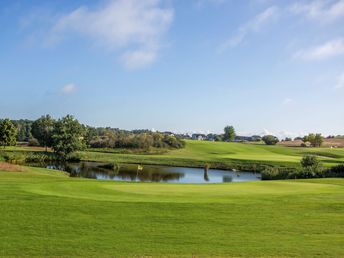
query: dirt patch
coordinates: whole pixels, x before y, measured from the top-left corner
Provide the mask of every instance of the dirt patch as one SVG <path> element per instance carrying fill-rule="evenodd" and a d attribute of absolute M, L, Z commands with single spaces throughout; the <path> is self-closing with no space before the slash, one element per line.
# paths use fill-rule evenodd
<path fill-rule="evenodd" d="M 18 172 L 23 172 L 27 171 L 27 168 L 26 168 L 22 166 L 9 163 L 4 162 L 0 162 L 0 171 Z"/>
<path fill-rule="evenodd" d="M 324 139 L 324 141 L 322 145 L 322 147 L 326 147 L 343 148 L 344 146 L 344 138 L 332 138 L 330 139 Z M 300 140 L 296 140 L 298 141 L 294 141 L 280 142 L 279 145 L 282 145 L 290 147 L 300 147 L 303 142 Z"/>

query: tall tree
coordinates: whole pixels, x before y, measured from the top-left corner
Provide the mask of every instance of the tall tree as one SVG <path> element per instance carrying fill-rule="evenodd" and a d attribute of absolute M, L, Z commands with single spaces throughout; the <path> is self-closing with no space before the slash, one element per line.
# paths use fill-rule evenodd
<path fill-rule="evenodd" d="M 315 134 L 311 133 L 303 137 L 303 141 L 304 143 L 308 142 L 310 143 L 312 147 L 321 147 L 321 146 L 323 142 L 323 136 L 320 134 Z"/>
<path fill-rule="evenodd" d="M 279 141 L 279 140 L 276 136 L 270 135 L 264 135 L 266 136 L 262 137 L 262 139 L 266 145 L 276 145 Z"/>
<path fill-rule="evenodd" d="M 233 126 L 226 126 L 224 129 L 224 140 L 227 141 L 234 141 L 236 135 L 235 130 Z"/>
<path fill-rule="evenodd" d="M 16 145 L 16 141 L 17 131 L 15 127 L 12 122 L 8 119 L 6 119 L 0 122 L 0 146 L 4 146 L 2 147 L 8 146 L 12 146 Z"/>
<path fill-rule="evenodd" d="M 52 145 L 52 134 L 54 127 L 54 123 L 55 123 L 54 119 L 52 119 L 50 115 L 45 115 L 40 118 L 33 123 L 31 127 L 31 132 L 33 136 L 33 137 L 37 139 L 41 146 L 45 147 L 45 148 L 47 152 L 47 147 L 51 147 Z"/>
<path fill-rule="evenodd" d="M 74 152 L 82 149 L 85 147 L 84 140 L 85 130 L 83 126 L 71 115 L 67 115 L 67 116 L 60 119 L 55 123 L 53 133 L 53 142 L 52 146 L 54 151 L 62 160 L 66 160 L 70 154 Z"/>

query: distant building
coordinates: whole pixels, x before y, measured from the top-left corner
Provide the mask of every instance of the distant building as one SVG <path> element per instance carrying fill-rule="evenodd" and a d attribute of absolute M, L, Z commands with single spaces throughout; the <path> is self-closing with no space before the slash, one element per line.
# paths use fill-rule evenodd
<path fill-rule="evenodd" d="M 195 140 L 206 140 L 207 138 L 208 137 L 204 134 L 192 134 L 192 139 Z"/>
<path fill-rule="evenodd" d="M 258 135 L 254 135 L 250 138 L 252 138 L 252 141 L 261 141 L 262 139 L 262 137 Z"/>
<path fill-rule="evenodd" d="M 191 139 L 191 136 L 188 134 L 176 134 L 175 136 L 182 139 Z"/>
<path fill-rule="evenodd" d="M 173 136 L 174 136 L 176 135 L 172 132 L 166 131 L 164 132 L 163 133 L 163 134 Z"/>
<path fill-rule="evenodd" d="M 241 142 L 252 141 L 252 137 L 246 136 L 235 136 L 235 137 L 234 141 L 237 142 Z"/>
<path fill-rule="evenodd" d="M 215 141 L 217 136 L 216 134 L 208 134 L 206 137 L 207 140 L 210 141 Z"/>
<path fill-rule="evenodd" d="M 255 135 L 251 136 L 236 136 L 234 141 L 237 142 L 244 142 L 261 141 L 262 137 L 258 135 Z"/>

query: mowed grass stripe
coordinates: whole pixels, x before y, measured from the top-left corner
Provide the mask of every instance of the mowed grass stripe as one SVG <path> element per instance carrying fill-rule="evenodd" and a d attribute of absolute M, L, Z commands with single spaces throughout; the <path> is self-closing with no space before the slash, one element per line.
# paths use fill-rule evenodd
<path fill-rule="evenodd" d="M 216 256 L 239 257 L 343 257 L 344 231 L 344 179 L 334 179 L 299 180 L 202 185 L 187 185 L 148 183 L 123 183 L 71 178 L 59 172 L 41 169 L 32 169 L 26 172 L 0 172 L 0 256 L 79 257 L 115 257 L 152 256 L 189 257 L 193 255 L 200 257 Z"/>

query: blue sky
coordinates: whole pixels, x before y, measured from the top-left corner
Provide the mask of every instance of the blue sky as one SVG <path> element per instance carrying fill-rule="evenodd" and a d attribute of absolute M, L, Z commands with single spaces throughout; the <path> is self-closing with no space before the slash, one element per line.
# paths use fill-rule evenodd
<path fill-rule="evenodd" d="M 271 133 L 281 136 L 294 136 L 310 132 L 321 132 L 325 134 L 344 134 L 344 0 L 295 1 L 249 0 L 245 1 L 227 0 L 121 0 L 79 1 L 61 0 L 57 1 L 35 0 L 28 1 L 2 0 L 0 4 L 0 86 L 1 90 L 0 117 L 23 118 L 35 119 L 46 113 L 59 117 L 69 114 L 75 115 L 81 122 L 96 126 L 110 126 L 128 129 L 143 128 L 184 132 L 220 132 L 226 124 L 234 125 L 240 134 Z"/>

